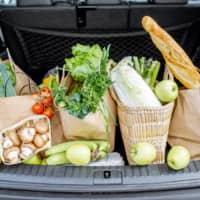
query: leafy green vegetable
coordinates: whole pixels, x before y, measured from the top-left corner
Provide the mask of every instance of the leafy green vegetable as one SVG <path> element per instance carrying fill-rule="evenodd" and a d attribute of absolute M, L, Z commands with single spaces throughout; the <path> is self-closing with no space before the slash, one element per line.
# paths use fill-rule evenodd
<path fill-rule="evenodd" d="M 79 44 L 72 48 L 73 55 L 83 55 L 82 65 L 92 66 L 93 71 L 87 70 L 86 75 L 81 85 L 79 83 L 78 87 L 75 87 L 68 97 L 68 102 L 67 111 L 74 116 L 79 118 L 83 118 L 91 112 L 95 113 L 99 107 L 101 101 L 103 101 L 103 98 L 107 90 L 111 84 L 111 81 L 109 77 L 106 69 L 109 58 L 109 51 L 110 45 L 106 48 L 101 49 L 99 45 L 93 45 L 92 47 Z M 75 75 L 80 78 L 80 73 L 75 70 Z M 73 72 L 72 75 L 73 78 Z"/>
<path fill-rule="evenodd" d="M 0 86 L 0 96 L 16 96 L 16 94 L 13 84 L 17 83 L 16 82 L 16 80 L 15 75 L 13 71 L 8 71 L 13 69 L 10 67 L 12 66 L 7 65 L 7 64 L 3 62 L 1 63 L 0 64 L 0 81 L 1 79 Z M 12 77 L 11 74 L 11 73 L 13 73 Z"/>
<path fill-rule="evenodd" d="M 160 68 L 160 63 L 159 61 L 155 61 L 151 59 L 148 59 L 148 60 L 144 57 L 139 58 L 134 56 L 133 58 L 133 62 L 135 70 L 140 74 L 148 85 L 152 88 L 154 87 L 156 81 Z"/>
<path fill-rule="evenodd" d="M 98 44 L 91 46 L 78 44 L 72 47 L 73 58 L 66 58 L 65 61 L 66 63 L 64 67 L 70 74 L 76 82 L 68 91 L 61 83 L 57 88 L 53 89 L 53 95 L 55 104 L 60 108 L 67 111 L 69 113 L 74 116 L 82 119 L 91 112 L 94 113 L 98 110 L 102 112 L 108 108 L 102 110 L 101 106 L 103 101 L 104 96 L 111 83 L 107 70 L 107 66 L 109 59 L 109 52 L 110 46 L 102 49 Z M 106 118 L 107 114 L 103 113 L 104 118 Z"/>
<path fill-rule="evenodd" d="M 80 118 L 84 118 L 87 114 L 91 112 L 95 113 L 97 111 L 100 101 L 103 100 L 103 97 L 108 88 L 111 84 L 111 81 L 108 76 L 106 72 L 98 73 L 100 72 L 95 72 L 91 74 L 90 74 L 84 82 L 82 87 L 80 93 L 74 92 L 69 98 L 68 106 L 67 109 L 69 113 L 75 116 Z"/>
<path fill-rule="evenodd" d="M 54 88 L 50 91 L 52 91 L 52 95 L 54 99 L 55 104 L 59 106 L 61 105 L 62 109 L 66 108 L 67 104 L 67 100 L 66 96 L 67 88 L 63 86 L 60 85 L 56 88 Z"/>
<path fill-rule="evenodd" d="M 68 91 L 64 86 L 60 85 L 53 90 L 54 103 L 64 110 L 66 110 L 71 114 L 79 118 L 84 118 L 87 114 L 91 112 L 95 113 L 98 109 L 101 101 L 103 101 L 103 98 L 107 90 L 111 83 L 110 79 L 107 72 L 107 65 L 109 58 L 109 53 L 110 45 L 106 48 L 101 49 L 101 47 L 97 44 L 91 46 L 87 45 L 77 44 L 72 47 L 72 53 L 73 57 L 64 59 L 66 63 L 64 67 L 71 75 L 73 79 L 77 81 L 75 85 Z M 68 92 L 67 97 L 66 92 Z"/>
<path fill-rule="evenodd" d="M 8 63 L 4 63 L 4 65 L 8 74 L 10 80 L 13 86 L 17 85 L 16 84 L 16 76 L 13 70 L 11 65 Z M 3 80 L 2 73 L 0 73 L 0 86 L 2 87 L 4 84 Z"/>
<path fill-rule="evenodd" d="M 103 56 L 103 52 L 101 48 L 98 44 L 93 45 L 93 46 L 78 44 L 76 44 L 76 45 L 72 47 L 72 53 L 73 57 L 71 58 L 66 58 L 65 61 L 65 69 L 72 73 L 71 74 L 74 80 L 80 81 L 84 81 L 87 77 L 88 75 L 92 73 L 100 70 L 101 61 Z"/>

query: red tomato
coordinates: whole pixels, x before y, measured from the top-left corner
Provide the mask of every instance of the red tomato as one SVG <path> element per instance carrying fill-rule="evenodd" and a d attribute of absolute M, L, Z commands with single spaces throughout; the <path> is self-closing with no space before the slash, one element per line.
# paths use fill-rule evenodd
<path fill-rule="evenodd" d="M 46 97 L 51 96 L 51 90 L 49 88 L 45 87 L 44 87 L 40 89 L 40 94 L 42 97 Z"/>
<path fill-rule="evenodd" d="M 51 96 L 48 96 L 43 98 L 42 99 L 43 106 L 44 105 L 47 107 L 49 107 L 53 105 L 53 98 Z"/>
<path fill-rule="evenodd" d="M 35 103 L 32 107 L 32 111 L 36 114 L 42 114 L 44 111 L 44 105 L 41 103 Z"/>
<path fill-rule="evenodd" d="M 45 109 L 43 113 L 45 115 L 50 119 L 54 116 L 54 115 L 53 111 L 51 107 L 49 107 Z"/>

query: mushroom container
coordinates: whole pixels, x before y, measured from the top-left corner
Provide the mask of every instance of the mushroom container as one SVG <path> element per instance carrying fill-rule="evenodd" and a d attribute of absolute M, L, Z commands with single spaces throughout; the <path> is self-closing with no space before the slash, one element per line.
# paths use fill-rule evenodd
<path fill-rule="evenodd" d="M 1 131 L 0 132 L 0 156 L 3 163 L 7 165 L 13 165 L 21 163 L 28 159 L 34 155 L 50 147 L 51 145 L 51 128 L 50 121 L 46 116 L 42 115 L 34 115 L 32 116 L 27 118 Z"/>

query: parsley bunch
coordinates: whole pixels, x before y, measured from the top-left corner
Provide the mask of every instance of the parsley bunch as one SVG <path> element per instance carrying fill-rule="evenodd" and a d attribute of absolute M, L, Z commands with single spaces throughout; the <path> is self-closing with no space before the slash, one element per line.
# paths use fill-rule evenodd
<path fill-rule="evenodd" d="M 90 74 L 84 82 L 82 87 L 80 93 L 75 92 L 70 96 L 67 109 L 69 113 L 75 116 L 80 118 L 84 118 L 87 114 L 91 112 L 94 113 L 97 111 L 100 101 L 102 101 L 105 94 L 108 88 L 111 84 L 111 81 L 108 76 L 107 72 L 101 72 L 103 73 L 95 72 L 91 74 Z"/>

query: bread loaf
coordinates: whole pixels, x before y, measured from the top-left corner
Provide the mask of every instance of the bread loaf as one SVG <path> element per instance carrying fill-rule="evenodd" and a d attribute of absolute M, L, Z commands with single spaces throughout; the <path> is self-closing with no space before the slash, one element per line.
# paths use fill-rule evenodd
<path fill-rule="evenodd" d="M 200 87 L 200 75 L 197 69 L 194 65 L 191 60 L 185 52 L 175 40 L 163 29 L 155 22 L 155 20 L 148 16 L 144 16 L 142 20 L 142 24 L 144 28 L 150 35 L 152 40 L 155 45 L 160 51 L 164 58 L 167 66 L 171 72 L 176 78 L 178 80 L 182 83 L 185 88 L 190 88 L 188 89 L 196 88 Z"/>

